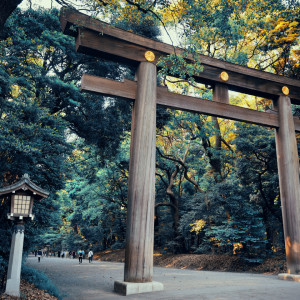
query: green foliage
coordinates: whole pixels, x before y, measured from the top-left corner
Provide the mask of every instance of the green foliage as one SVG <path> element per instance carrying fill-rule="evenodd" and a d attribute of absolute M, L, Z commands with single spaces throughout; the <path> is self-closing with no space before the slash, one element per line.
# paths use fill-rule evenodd
<path fill-rule="evenodd" d="M 117 17 L 115 12 L 111 20 L 111 24 L 128 31 L 131 31 L 137 34 L 156 40 L 158 40 L 158 36 L 160 35 L 160 31 L 159 27 L 158 20 L 153 18 L 151 15 L 138 12 L 137 10 L 131 7 L 127 7 L 127 10 L 125 14 L 120 12 L 119 16 Z M 126 6 L 124 9 L 126 10 Z"/>
<path fill-rule="evenodd" d="M 189 49 L 181 55 L 177 54 L 171 54 L 165 57 L 161 57 L 157 65 L 159 68 L 158 74 L 164 78 L 167 76 L 173 76 L 191 83 L 194 84 L 193 76 L 203 71 L 203 68 L 201 64 L 200 60 L 197 56 L 197 54 L 195 51 L 193 52 Z M 193 57 L 194 61 L 189 63 L 187 63 L 188 56 Z"/>
<path fill-rule="evenodd" d="M 81 246 L 85 248 L 92 247 L 97 250 L 103 250 L 109 248 L 124 248 L 127 198 L 127 183 L 129 151 L 129 140 L 127 139 L 122 144 L 118 150 L 118 154 L 113 161 L 105 161 L 104 166 L 95 154 L 96 148 L 91 146 L 87 148 L 81 142 L 77 143 L 77 149 L 74 154 L 70 159 L 70 164 L 74 172 L 71 180 L 68 182 L 64 191 L 60 193 L 60 197 L 63 204 L 61 208 L 61 214 L 64 220 L 64 225 L 61 229 L 61 234 L 65 235 L 64 246 L 70 249 L 76 249 Z M 89 161 L 88 166 L 81 163 Z"/>
<path fill-rule="evenodd" d="M 235 244 L 242 244 L 241 252 L 241 256 L 247 260 L 252 261 L 256 260 L 261 262 L 266 256 L 265 246 L 267 242 L 265 232 L 266 232 L 265 225 L 261 216 L 260 207 L 249 201 L 250 192 L 247 186 L 242 186 L 238 184 L 238 178 L 232 178 L 231 180 L 225 183 L 218 184 L 215 188 L 214 193 L 218 199 L 210 198 L 210 209 L 219 212 L 210 219 L 211 224 L 211 228 L 206 231 L 206 236 L 216 239 L 216 242 L 221 246 L 230 246 L 231 249 L 234 249 Z"/>
<path fill-rule="evenodd" d="M 1 43 L 0 70 L 1 78 L 0 85 L 1 89 L 0 102 L 0 182 L 1 186 L 11 184 L 18 180 L 24 173 L 28 173 L 33 181 L 38 185 L 49 191 L 51 195 L 48 199 L 35 203 L 34 207 L 35 221 L 27 223 L 24 245 L 25 252 L 31 248 L 35 242 L 40 242 L 40 236 L 50 224 L 56 224 L 60 222 L 56 213 L 56 205 L 54 201 L 56 190 L 63 187 L 65 170 L 64 157 L 71 149 L 65 139 L 66 123 L 59 114 L 51 114 L 49 107 L 42 105 L 42 101 L 50 91 L 44 86 L 36 90 L 37 83 L 42 79 L 41 64 L 34 52 L 40 49 L 40 54 L 44 53 L 34 38 L 34 34 L 41 36 L 41 25 L 37 21 L 38 17 L 42 20 L 41 13 L 35 13 L 31 11 L 21 17 L 21 12 L 17 11 L 8 22 L 4 32 L 5 38 Z M 10 247 L 12 224 L 7 218 L 8 209 L 10 204 L 8 199 L 1 199 L 0 219 L 4 233 L 0 245 L 1 269 L 5 271 Z M 47 20 L 45 14 L 43 20 Z M 27 236 L 33 236 L 30 240 Z"/>
<path fill-rule="evenodd" d="M 277 168 L 276 157 L 276 151 L 274 134 L 273 130 L 270 130 L 256 126 L 251 126 L 239 124 L 236 131 L 237 135 L 236 141 L 237 151 L 241 151 L 244 155 L 239 157 L 236 164 L 238 175 L 243 185 L 247 187 L 251 191 L 250 200 L 261 207 L 261 215 L 265 224 L 268 243 L 267 250 L 275 249 L 279 249 L 283 250 L 283 240 L 281 207 L 281 203 L 279 197 L 279 188 Z"/>
<path fill-rule="evenodd" d="M 231 142 L 235 145 L 237 157 L 230 163 L 235 163 L 236 168 L 231 168 L 227 176 L 219 182 L 209 181 L 206 192 L 199 195 L 188 194 L 182 208 L 182 213 L 179 223 L 179 231 L 183 238 L 186 249 L 192 249 L 197 253 L 207 253 L 213 250 L 219 253 L 226 252 L 238 254 L 245 259 L 252 262 L 260 262 L 265 257 L 275 252 L 283 251 L 283 239 L 278 182 L 274 136 L 272 131 L 256 126 L 246 125 L 235 123 L 235 139 Z M 194 225 L 201 221 L 204 226 L 196 232 Z"/>

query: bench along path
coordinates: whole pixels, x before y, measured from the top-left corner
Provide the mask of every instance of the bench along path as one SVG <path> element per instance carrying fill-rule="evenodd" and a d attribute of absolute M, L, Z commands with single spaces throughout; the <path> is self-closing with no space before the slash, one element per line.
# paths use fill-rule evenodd
<path fill-rule="evenodd" d="M 280 280 L 276 276 L 244 273 L 234 273 L 202 271 L 184 270 L 160 268 L 154 268 L 154 276 L 153 280 L 164 284 L 164 291 L 127 296 L 127 297 L 117 295 L 113 292 L 114 280 L 123 280 L 124 264 L 107 262 L 95 261 L 89 265 L 88 260 L 83 260 L 82 264 L 78 264 L 78 259 L 60 258 L 42 258 L 40 264 L 35 256 L 27 258 L 27 265 L 42 271 L 49 277 L 65 297 L 64 300 L 85 300 L 144 299 L 176 299 L 185 300 L 189 299 L 198 300 L 216 299 L 221 300 L 225 299 L 236 300 L 259 299 L 268 300 L 293 300 L 300 299 L 300 282 L 296 282 Z"/>

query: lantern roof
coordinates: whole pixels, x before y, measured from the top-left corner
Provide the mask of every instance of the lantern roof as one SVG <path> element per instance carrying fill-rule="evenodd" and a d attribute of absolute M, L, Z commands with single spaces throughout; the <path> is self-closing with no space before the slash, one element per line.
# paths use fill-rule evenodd
<path fill-rule="evenodd" d="M 46 198 L 49 196 L 49 192 L 41 188 L 32 182 L 28 174 L 24 174 L 21 179 L 17 182 L 13 184 L 0 189 L 0 195 L 13 194 L 18 191 L 20 190 L 25 191 L 30 191 L 35 195 L 39 196 L 41 198 Z"/>

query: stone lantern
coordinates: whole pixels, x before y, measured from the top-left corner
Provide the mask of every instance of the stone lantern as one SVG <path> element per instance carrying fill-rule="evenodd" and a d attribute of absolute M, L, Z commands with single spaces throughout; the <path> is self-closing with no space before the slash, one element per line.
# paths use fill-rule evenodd
<path fill-rule="evenodd" d="M 11 201 L 11 207 L 10 212 L 8 215 L 8 219 L 15 221 L 11 245 L 7 277 L 6 289 L 5 293 L 12 296 L 20 297 L 20 279 L 24 237 L 25 223 L 24 221 L 29 218 L 31 220 L 35 217 L 32 213 L 33 204 L 34 200 L 39 200 L 48 197 L 49 193 L 36 185 L 32 182 L 26 173 L 21 179 L 21 180 L 9 186 L 0 189 L 0 196 L 10 197 Z"/>

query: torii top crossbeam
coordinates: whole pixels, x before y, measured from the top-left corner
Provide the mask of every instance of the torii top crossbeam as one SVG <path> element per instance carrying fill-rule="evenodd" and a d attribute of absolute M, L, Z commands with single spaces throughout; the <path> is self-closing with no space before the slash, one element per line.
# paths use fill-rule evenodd
<path fill-rule="evenodd" d="M 70 9 L 62 9 L 60 19 L 63 33 L 76 37 L 76 49 L 79 52 L 113 60 L 124 61 L 128 63 L 134 64 L 139 62 L 146 61 L 144 54 L 148 49 L 155 54 L 155 64 L 160 57 L 174 53 L 175 48 L 170 45 L 147 38 L 115 27 L 111 25 Z M 300 104 L 300 81 L 282 76 L 269 73 L 223 61 L 203 55 L 198 55 L 203 66 L 203 71 L 195 76 L 196 81 L 206 84 L 212 85 L 223 82 L 219 76 L 222 71 L 227 71 L 229 78 L 226 84 L 230 90 L 263 97 L 270 99 L 277 99 L 282 93 L 283 86 L 287 86 L 290 92 L 289 94 L 292 104 Z M 181 54 L 185 50 L 177 48 L 176 53 Z"/>

